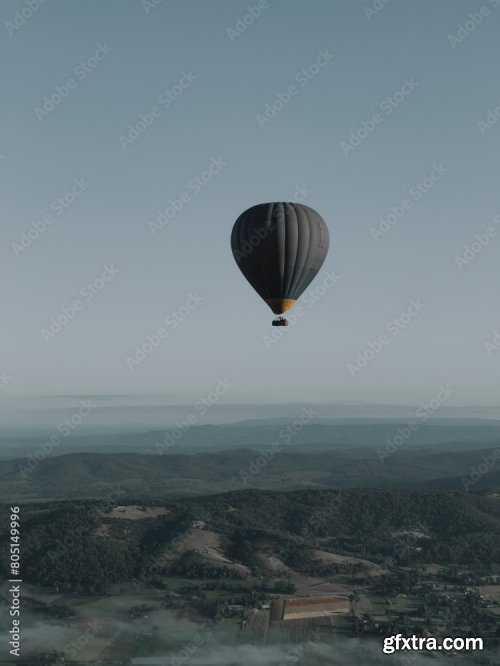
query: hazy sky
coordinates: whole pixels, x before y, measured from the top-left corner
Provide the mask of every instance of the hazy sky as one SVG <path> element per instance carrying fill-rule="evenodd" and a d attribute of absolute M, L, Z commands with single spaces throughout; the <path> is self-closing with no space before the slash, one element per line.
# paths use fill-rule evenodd
<path fill-rule="evenodd" d="M 4 188 L 0 254 L 1 331 L 0 396 L 5 406 L 21 395 L 112 394 L 194 402 L 228 379 L 224 401 L 353 400 L 412 403 L 432 398 L 443 384 L 452 387 L 450 404 L 497 404 L 500 354 L 499 248 L 500 85 L 498 80 L 500 9 L 499 0 L 395 0 L 371 4 L 370 0 L 64 0 L 3 1 L 1 7 L 2 132 L 0 165 Z M 331 253 L 288 330 L 271 328 L 272 313 L 247 284 L 230 255 L 229 236 L 235 218 L 250 205 L 268 200 L 302 200 L 324 216 L 331 233 Z M 167 334 L 162 340 L 154 337 L 163 326 Z"/>

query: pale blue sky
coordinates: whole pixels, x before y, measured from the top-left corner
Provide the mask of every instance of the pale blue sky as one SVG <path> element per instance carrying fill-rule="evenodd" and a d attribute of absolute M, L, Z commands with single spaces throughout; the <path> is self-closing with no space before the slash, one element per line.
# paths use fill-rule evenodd
<path fill-rule="evenodd" d="M 500 330 L 499 275 L 500 227 L 493 222 L 499 213 L 500 122 L 480 130 L 478 123 L 499 104 L 500 8 L 485 0 L 394 0 L 368 18 L 369 0 L 268 0 L 258 18 L 239 34 L 232 33 L 256 0 L 148 0 L 47 0 L 33 13 L 24 2 L 4 1 L 1 6 L 2 135 L 0 149 L 4 194 L 0 267 L 2 331 L 0 395 L 5 404 L 27 395 L 114 394 L 193 402 L 216 387 L 222 377 L 233 383 L 223 400 L 236 402 L 360 400 L 411 403 L 432 398 L 442 383 L 452 385 L 454 404 L 497 404 L 500 349 L 483 347 Z M 301 198 L 324 216 L 331 233 L 331 252 L 312 289 L 333 269 L 340 278 L 311 308 L 303 302 L 303 316 L 270 343 L 272 313 L 244 281 L 229 250 L 229 233 L 236 217 L 253 203 Z M 203 299 L 154 351 L 130 370 L 128 359 L 194 292 Z M 190 199 L 165 227 L 153 235 L 149 222 L 186 190 Z M 298 91 L 275 117 L 260 127 L 257 116 L 292 84 Z M 62 331 L 47 338 L 50 321 L 78 299 L 81 309 Z M 374 240 L 380 220 L 405 199 L 407 210 L 386 234 Z M 489 227 L 495 229 L 484 248 L 466 264 L 455 259 Z M 355 363 L 382 334 L 389 339 L 363 370 L 352 372 Z M 151 125 L 132 142 L 123 141 L 131 126 L 156 106 Z M 50 212 L 54 221 L 21 251 L 22 236 Z M 407 312 L 413 299 L 423 303 L 394 336 L 389 321 Z M 378 112 L 377 122 L 352 151 L 345 144 Z M 76 200 L 63 212 L 56 202 L 74 187 L 80 181 Z M 108 267 L 108 281 L 91 297 L 85 289 Z M 213 164 L 213 175 L 200 191 L 191 181 Z M 434 186 L 419 197 L 417 185 L 433 172 Z M 58 87 L 68 93 L 40 111 Z M 301 71 L 317 62 L 306 85 Z M 476 15 L 486 5 L 489 15 Z"/>

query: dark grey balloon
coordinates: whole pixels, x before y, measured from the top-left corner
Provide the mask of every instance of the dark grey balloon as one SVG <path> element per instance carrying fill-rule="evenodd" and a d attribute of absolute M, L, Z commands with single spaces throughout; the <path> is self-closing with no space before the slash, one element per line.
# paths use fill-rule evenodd
<path fill-rule="evenodd" d="M 281 314 L 291 307 L 310 284 L 320 269 L 326 257 L 329 246 L 329 235 L 327 226 L 321 216 L 311 208 L 300 203 L 272 202 L 253 206 L 240 215 L 234 225 L 231 237 L 231 247 L 235 260 L 246 279 L 271 308 L 275 314 Z"/>

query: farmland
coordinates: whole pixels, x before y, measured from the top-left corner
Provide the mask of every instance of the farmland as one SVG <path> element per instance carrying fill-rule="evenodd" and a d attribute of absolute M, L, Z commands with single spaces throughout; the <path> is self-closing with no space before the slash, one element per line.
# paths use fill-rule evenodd
<path fill-rule="evenodd" d="M 311 646 L 311 654 L 322 645 L 340 641 L 359 641 L 379 647 L 385 635 L 394 633 L 426 635 L 479 635 L 492 654 L 499 640 L 500 564 L 495 538 L 499 532 L 498 499 L 484 495 L 462 497 L 446 492 L 347 491 L 248 492 L 147 504 L 135 502 L 115 504 L 101 501 L 35 503 L 23 505 L 23 607 L 24 657 L 77 659 L 86 664 L 178 654 L 189 648 L 209 653 L 225 646 L 245 650 L 254 647 Z"/>

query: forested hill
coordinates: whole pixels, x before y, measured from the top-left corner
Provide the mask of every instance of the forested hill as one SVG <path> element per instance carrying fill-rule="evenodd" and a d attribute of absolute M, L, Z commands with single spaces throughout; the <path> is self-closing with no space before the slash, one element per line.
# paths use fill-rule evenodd
<path fill-rule="evenodd" d="M 500 493 L 481 495 L 440 491 L 346 489 L 342 490 L 307 490 L 284 492 L 249 490 L 142 505 L 118 505 L 105 501 L 73 501 L 36 503 L 21 506 L 23 537 L 22 568 L 25 580 L 44 585 L 57 585 L 69 590 L 99 591 L 107 583 L 170 575 L 197 577 L 246 577 L 250 575 L 266 575 L 271 556 L 281 564 L 281 572 L 328 575 L 328 570 L 318 560 L 318 552 L 331 559 L 330 570 L 346 567 L 368 575 L 376 568 L 385 567 L 389 561 L 401 566 L 432 563 L 483 568 L 486 572 L 500 563 Z M 0 526 L 0 539 L 7 539 L 7 507 L 2 507 Z M 5 571 L 8 564 L 8 551 L 4 548 L 1 563 Z M 349 558 L 342 564 L 339 555 Z"/>
<path fill-rule="evenodd" d="M 268 446 L 256 451 L 247 449 L 188 455 L 184 454 L 153 455 L 129 453 L 110 454 L 78 453 L 47 457 L 39 461 L 27 458 L 0 462 L 0 498 L 6 501 L 38 499 L 113 497 L 124 499 L 144 497 L 148 499 L 195 495 L 253 488 L 283 490 L 304 488 L 361 487 L 396 487 L 443 488 L 476 491 L 500 486 L 500 448 L 492 448 L 453 452 L 440 450 L 408 450 L 403 447 L 392 452 L 354 449 L 340 451 L 303 453 L 280 450 L 275 452 Z"/>

